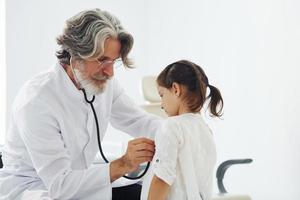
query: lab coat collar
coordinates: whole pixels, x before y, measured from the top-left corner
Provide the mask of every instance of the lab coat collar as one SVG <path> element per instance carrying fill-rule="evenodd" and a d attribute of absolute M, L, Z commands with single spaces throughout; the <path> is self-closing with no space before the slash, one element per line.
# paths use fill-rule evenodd
<path fill-rule="evenodd" d="M 58 75 L 58 76 L 61 81 L 62 85 L 61 87 L 65 89 L 63 90 L 70 98 L 70 100 L 78 100 L 78 101 L 86 103 L 86 102 L 83 95 L 82 91 L 78 90 L 77 88 L 72 81 L 64 69 L 62 65 L 58 62 L 57 62 L 55 67 L 55 71 Z"/>
<path fill-rule="evenodd" d="M 61 90 L 67 94 L 65 95 L 68 95 L 72 101 L 75 100 L 88 104 L 85 100 L 82 91 L 77 89 L 77 88 L 72 81 L 62 66 L 58 61 L 55 66 L 55 71 L 60 79 L 62 84 L 61 87 L 65 89 Z M 96 95 L 96 98 L 94 102 L 93 101 L 94 106 L 96 106 L 100 104 L 99 99 L 101 99 L 101 97 L 106 91 L 103 92 L 103 93 Z M 88 99 L 92 99 L 92 97 L 88 97 Z"/>

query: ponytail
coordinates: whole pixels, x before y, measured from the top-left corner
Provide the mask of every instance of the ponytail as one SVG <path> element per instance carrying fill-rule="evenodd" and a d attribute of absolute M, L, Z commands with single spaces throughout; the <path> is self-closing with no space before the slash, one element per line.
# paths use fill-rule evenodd
<path fill-rule="evenodd" d="M 219 89 L 213 86 L 208 84 L 207 86 L 209 87 L 210 91 L 210 93 L 208 97 L 206 98 L 209 99 L 210 97 L 210 101 L 208 106 L 212 115 L 216 117 L 221 117 L 223 113 L 222 114 L 223 106 L 224 104 L 223 99 L 219 90 Z"/>

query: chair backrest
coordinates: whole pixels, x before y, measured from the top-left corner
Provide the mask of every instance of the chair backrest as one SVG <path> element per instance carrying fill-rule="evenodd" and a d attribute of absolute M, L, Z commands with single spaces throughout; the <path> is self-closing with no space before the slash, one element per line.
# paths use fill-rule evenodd
<path fill-rule="evenodd" d="M 2 157 L 2 148 L 0 144 L 0 170 L 3 166 Z"/>
<path fill-rule="evenodd" d="M 2 156 L 0 153 L 0 169 L 3 167 Z"/>
<path fill-rule="evenodd" d="M 148 102 L 153 103 L 159 103 L 161 100 L 159 96 L 157 91 L 156 80 L 156 76 L 144 76 L 142 80 L 142 90 L 144 99 Z"/>
<path fill-rule="evenodd" d="M 159 95 L 158 95 L 156 83 L 156 76 L 144 76 L 141 83 L 142 84 L 142 88 L 143 96 L 145 100 L 145 103 L 141 105 L 142 108 L 148 112 L 159 116 L 162 117 L 167 117 L 166 113 L 161 109 L 161 99 Z"/>

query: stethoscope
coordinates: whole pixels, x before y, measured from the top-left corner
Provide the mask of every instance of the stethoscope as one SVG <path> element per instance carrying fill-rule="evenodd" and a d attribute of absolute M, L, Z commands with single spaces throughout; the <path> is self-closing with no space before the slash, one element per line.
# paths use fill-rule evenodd
<path fill-rule="evenodd" d="M 101 143 L 100 138 L 100 132 L 99 127 L 97 114 L 96 114 L 93 103 L 95 99 L 95 95 L 94 94 L 91 100 L 88 100 L 86 92 L 84 88 L 81 88 L 82 92 L 83 92 L 85 101 L 90 104 L 91 108 L 93 112 L 95 122 L 96 126 L 97 133 L 98 147 L 101 155 L 103 159 L 106 163 L 110 163 L 109 162 L 106 158 L 103 152 Z M 148 162 L 146 167 L 143 173 L 140 175 L 136 177 L 132 177 L 124 175 L 123 177 L 127 179 L 134 180 L 142 178 L 146 173 L 150 165 L 150 162 Z"/>
<path fill-rule="evenodd" d="M 103 152 L 100 137 L 100 133 L 98 119 L 97 115 L 95 111 L 93 103 L 95 99 L 95 95 L 94 94 L 91 100 L 88 100 L 86 92 L 84 88 L 82 87 L 79 89 L 83 92 L 85 101 L 89 104 L 90 104 L 91 108 L 93 112 L 95 122 L 97 133 L 97 138 L 99 151 L 103 159 L 106 163 L 109 163 L 108 159 L 105 156 Z M 127 179 L 134 180 L 140 179 L 141 178 L 145 175 L 148 170 L 150 166 L 150 162 L 148 162 L 145 169 L 143 173 L 136 177 L 132 177 L 124 175 L 123 177 Z M 72 55 L 70 58 L 70 66 L 75 79 L 78 84 L 81 85 L 80 82 L 77 77 L 73 67 L 72 64 L 71 59 L 72 61 Z"/>

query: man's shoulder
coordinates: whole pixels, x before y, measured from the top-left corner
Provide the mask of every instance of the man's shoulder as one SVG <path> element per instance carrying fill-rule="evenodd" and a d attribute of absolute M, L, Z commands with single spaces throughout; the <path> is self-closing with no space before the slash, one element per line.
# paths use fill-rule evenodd
<path fill-rule="evenodd" d="M 27 81 L 20 89 L 14 101 L 13 108 L 14 110 L 18 110 L 21 108 L 30 104 L 34 104 L 40 101 L 46 100 L 45 96 L 48 96 L 44 94 L 50 93 L 51 89 L 51 86 L 53 86 L 53 82 L 55 74 L 54 74 L 52 70 L 48 70 L 40 73 L 36 75 Z"/>

